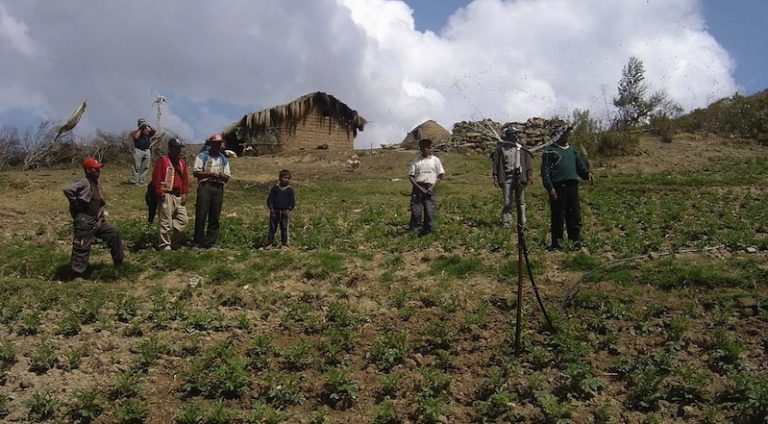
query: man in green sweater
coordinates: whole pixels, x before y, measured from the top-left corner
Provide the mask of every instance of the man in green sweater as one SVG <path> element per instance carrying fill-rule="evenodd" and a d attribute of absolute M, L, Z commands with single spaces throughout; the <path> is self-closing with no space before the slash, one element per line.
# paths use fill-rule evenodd
<path fill-rule="evenodd" d="M 594 177 L 587 163 L 579 154 L 576 149 L 568 144 L 568 139 L 571 127 L 556 131 L 556 141 L 545 149 L 542 156 L 541 171 L 542 184 L 549 194 L 551 217 L 551 249 L 560 249 L 559 241 L 563 238 L 563 221 L 565 221 L 568 238 L 578 245 L 580 238 L 581 219 L 579 207 L 578 184 L 578 178 L 594 183 Z"/>

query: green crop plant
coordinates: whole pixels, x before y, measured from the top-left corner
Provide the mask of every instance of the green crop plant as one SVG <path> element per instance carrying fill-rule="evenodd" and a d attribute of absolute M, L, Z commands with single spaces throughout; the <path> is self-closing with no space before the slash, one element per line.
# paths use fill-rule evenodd
<path fill-rule="evenodd" d="M 57 354 L 56 345 L 46 337 L 41 337 L 30 359 L 29 370 L 37 374 L 43 374 L 55 366 L 58 361 Z"/>
<path fill-rule="evenodd" d="M 147 371 L 161 356 L 168 353 L 170 349 L 166 342 L 162 341 L 158 337 L 153 335 L 139 342 L 133 350 L 134 356 L 134 368 L 136 371 L 143 372 Z"/>
<path fill-rule="evenodd" d="M 384 399 L 395 399 L 400 391 L 403 383 L 403 374 L 396 372 L 390 372 L 392 373 L 381 374 L 381 388 L 379 389 L 377 394 L 379 398 Z"/>
<path fill-rule="evenodd" d="M 606 383 L 601 379 L 595 376 L 592 371 L 590 363 L 584 362 L 575 362 L 566 365 L 564 373 L 566 378 L 566 389 L 570 397 L 576 399 L 587 399 L 595 396 L 606 387 Z"/>
<path fill-rule="evenodd" d="M 322 397 L 327 404 L 335 408 L 346 409 L 353 405 L 356 401 L 359 390 L 359 384 L 349 376 L 349 371 L 341 368 L 330 368 L 326 373 L 326 377 L 322 391 Z"/>
<path fill-rule="evenodd" d="M 547 392 L 538 392 L 536 395 L 536 401 L 541 411 L 542 417 L 541 423 L 554 424 L 561 424 L 570 423 L 571 416 L 575 408 L 574 404 L 567 400 L 563 401 L 560 400 L 552 394 Z"/>
<path fill-rule="evenodd" d="M 299 380 L 294 375 L 281 374 L 279 375 L 274 375 L 269 378 L 268 386 L 262 395 L 269 404 L 278 410 L 281 410 L 289 406 L 300 405 L 307 400 L 301 389 Z"/>
<path fill-rule="evenodd" d="M 312 347 L 310 343 L 305 340 L 301 340 L 296 344 L 280 352 L 281 364 L 283 369 L 291 371 L 300 371 L 309 367 L 312 362 Z"/>
<path fill-rule="evenodd" d="M 82 325 L 93 324 L 99 319 L 99 315 L 102 308 L 106 302 L 104 298 L 100 296 L 94 296 L 87 299 L 80 307 L 77 313 Z"/>
<path fill-rule="evenodd" d="M 23 403 L 29 408 L 27 417 L 34 422 L 41 422 L 53 418 L 58 409 L 59 403 L 54 394 L 48 389 L 35 392 Z"/>
<path fill-rule="evenodd" d="M 453 336 L 453 332 L 448 327 L 446 320 L 441 319 L 437 319 L 428 322 L 425 326 L 420 348 L 421 348 L 422 352 L 429 353 L 439 350 L 447 350 L 451 349 L 451 343 Z"/>
<path fill-rule="evenodd" d="M 134 371 L 121 371 L 117 376 L 107 392 L 108 399 L 112 401 L 129 398 L 137 397 L 141 393 L 142 387 L 139 378 L 139 374 Z"/>
<path fill-rule="evenodd" d="M 73 398 L 67 408 L 67 415 L 69 419 L 76 423 L 88 424 L 94 421 L 102 414 L 104 407 L 100 401 L 101 393 L 100 389 L 96 387 L 81 389 L 75 391 Z"/>
<path fill-rule="evenodd" d="M 734 370 L 740 370 L 743 366 L 743 361 L 740 355 L 745 351 L 745 347 L 738 341 L 738 337 L 733 333 L 722 327 L 717 327 L 712 332 L 710 336 L 710 340 L 707 347 L 710 352 L 710 365 L 715 372 L 722 373 L 727 373 Z"/>
<path fill-rule="evenodd" d="M 138 309 L 138 303 L 139 301 L 137 297 L 129 295 L 123 295 L 116 301 L 115 308 L 115 317 L 117 321 L 125 323 L 129 322 L 136 317 Z"/>
<path fill-rule="evenodd" d="M 262 399 L 257 399 L 252 402 L 250 411 L 244 414 L 242 420 L 244 423 L 251 424 L 278 424 L 287 420 L 288 414 L 277 410 Z"/>
<path fill-rule="evenodd" d="M 477 417 L 477 421 L 483 423 L 510 422 L 521 421 L 523 417 L 515 413 L 514 408 L 514 403 L 518 400 L 515 394 L 505 390 L 492 393 L 486 400 L 479 400 L 475 402 L 475 406 Z"/>
<path fill-rule="evenodd" d="M 403 417 L 393 402 L 388 400 L 383 402 L 374 409 L 373 416 L 368 422 L 368 424 L 401 424 L 403 421 Z"/>
<path fill-rule="evenodd" d="M 16 335 L 36 335 L 40 328 L 41 322 L 40 313 L 37 311 L 29 311 L 21 314 L 18 318 L 18 322 L 16 326 Z"/>
<path fill-rule="evenodd" d="M 65 362 L 62 364 L 62 368 L 68 371 L 71 371 L 79 368 L 82 358 L 88 354 L 88 349 L 83 346 L 78 347 L 74 347 L 68 350 L 64 351 L 63 356 L 65 358 Z"/>
<path fill-rule="evenodd" d="M 272 357 L 275 353 L 276 350 L 274 346 L 272 337 L 268 335 L 256 335 L 251 339 L 250 346 L 246 352 L 246 356 L 249 360 L 248 365 L 249 368 L 255 371 L 263 370 L 268 368 Z"/>
<path fill-rule="evenodd" d="M 373 363 L 381 371 L 388 371 L 397 365 L 401 364 L 404 360 L 409 352 L 408 337 L 408 332 L 397 332 L 393 331 L 385 334 L 373 343 L 366 355 L 369 361 Z"/>
<path fill-rule="evenodd" d="M 8 405 L 8 399 L 7 395 L 0 393 L 0 418 L 4 418 L 8 416 L 10 413 L 10 409 Z"/>
<path fill-rule="evenodd" d="M 220 342 L 212 347 L 205 349 L 190 359 L 187 367 L 183 374 L 183 381 L 180 391 L 186 397 L 198 395 L 211 399 L 216 398 L 222 398 L 231 399 L 238 398 L 249 390 L 251 385 L 245 360 L 239 358 L 230 344 L 226 342 Z"/>
<path fill-rule="evenodd" d="M 60 321 L 57 328 L 56 332 L 61 335 L 69 337 L 76 335 L 80 332 L 81 326 L 81 320 L 78 314 L 74 311 L 70 311 L 63 316 Z"/>
<path fill-rule="evenodd" d="M 117 422 L 121 424 L 139 424 L 144 423 L 148 414 L 148 405 L 144 400 L 133 398 L 127 398 L 119 401 L 115 406 L 114 412 L 113 414 Z"/>

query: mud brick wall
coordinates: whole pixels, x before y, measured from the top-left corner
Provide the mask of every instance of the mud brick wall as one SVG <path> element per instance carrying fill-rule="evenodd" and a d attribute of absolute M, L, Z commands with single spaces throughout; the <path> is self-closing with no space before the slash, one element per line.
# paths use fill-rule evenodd
<path fill-rule="evenodd" d="M 285 150 L 315 149 L 322 145 L 327 145 L 329 149 L 352 149 L 354 140 L 352 131 L 348 132 L 333 119 L 325 118 L 318 115 L 310 115 L 304 122 L 299 123 L 294 133 L 284 129 L 280 134 L 282 144 Z"/>

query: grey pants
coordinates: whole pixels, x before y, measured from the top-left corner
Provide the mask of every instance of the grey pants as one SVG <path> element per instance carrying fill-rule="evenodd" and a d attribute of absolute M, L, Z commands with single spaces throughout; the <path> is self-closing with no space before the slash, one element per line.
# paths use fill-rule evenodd
<path fill-rule="evenodd" d="M 512 223 L 516 208 L 515 201 L 515 192 L 514 190 L 516 182 L 515 178 L 511 177 L 506 179 L 501 187 L 503 196 L 503 203 L 501 221 L 502 226 L 508 226 Z M 527 184 L 523 183 L 521 187 L 520 196 L 521 209 L 522 217 L 521 221 L 524 226 L 527 222 L 526 217 L 525 190 Z"/>
<path fill-rule="evenodd" d="M 150 149 L 142 150 L 135 148 L 133 156 L 134 161 L 133 172 L 133 178 L 132 182 L 137 185 L 145 182 L 145 178 L 150 165 L 151 156 Z"/>
<path fill-rule="evenodd" d="M 113 262 L 116 265 L 120 265 L 123 261 L 123 246 L 119 233 L 115 227 L 102 219 L 100 227 L 96 230 L 97 219 L 89 214 L 79 213 L 75 216 L 73 225 L 74 229 L 74 233 L 70 266 L 72 271 L 76 273 L 84 273 L 88 268 L 92 242 L 94 237 L 101 238 L 110 249 Z"/>
<path fill-rule="evenodd" d="M 420 229 L 423 234 L 430 233 L 433 229 L 433 220 L 436 210 L 436 193 L 429 196 L 423 193 L 414 186 L 412 189 L 410 205 L 411 209 L 410 228 L 413 229 Z M 423 185 L 424 189 L 430 185 Z"/>

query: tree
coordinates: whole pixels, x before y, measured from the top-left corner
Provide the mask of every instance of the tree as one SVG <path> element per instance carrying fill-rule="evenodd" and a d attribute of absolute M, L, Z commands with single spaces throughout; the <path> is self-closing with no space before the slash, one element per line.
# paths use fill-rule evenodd
<path fill-rule="evenodd" d="M 628 62 L 622 71 L 622 76 L 618 85 L 618 95 L 613 100 L 614 106 L 618 108 L 618 112 L 615 123 L 618 128 L 634 127 L 639 124 L 644 123 L 652 112 L 667 101 L 667 95 L 662 91 L 647 95 L 648 87 L 645 81 L 645 69 L 642 61 L 635 57 L 630 57 Z"/>

